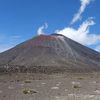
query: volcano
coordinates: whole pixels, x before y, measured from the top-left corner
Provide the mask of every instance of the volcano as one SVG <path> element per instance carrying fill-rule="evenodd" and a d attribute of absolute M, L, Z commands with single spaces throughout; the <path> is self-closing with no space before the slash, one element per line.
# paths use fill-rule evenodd
<path fill-rule="evenodd" d="M 49 35 L 40 35 L 35 37 L 20 44 L 11 49 L 6 51 L 2 53 L 0 53 L 0 72 L 28 72 L 26 71 L 33 72 L 41 72 L 45 73 L 61 72 L 87 72 L 100 71 L 100 53 L 97 52 L 76 42 L 62 35 L 58 34 L 53 34 Z"/>

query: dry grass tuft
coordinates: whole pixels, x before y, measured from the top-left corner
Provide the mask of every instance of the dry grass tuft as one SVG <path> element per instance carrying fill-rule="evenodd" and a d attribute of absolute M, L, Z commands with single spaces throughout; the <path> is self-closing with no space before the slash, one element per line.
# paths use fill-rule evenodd
<path fill-rule="evenodd" d="M 30 89 L 27 89 L 23 90 L 23 93 L 26 94 L 33 94 L 37 93 L 37 91 Z"/>

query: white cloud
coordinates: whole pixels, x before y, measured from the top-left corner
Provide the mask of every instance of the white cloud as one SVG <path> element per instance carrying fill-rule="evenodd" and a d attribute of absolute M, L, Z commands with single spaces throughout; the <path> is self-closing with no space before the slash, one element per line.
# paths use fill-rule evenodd
<path fill-rule="evenodd" d="M 39 27 L 39 30 L 38 28 L 37 33 L 38 35 L 45 34 L 43 30 L 48 28 L 48 24 L 46 22 L 43 26 Z"/>
<path fill-rule="evenodd" d="M 88 6 L 86 5 L 89 5 L 92 0 L 80 0 L 81 4 L 81 5 L 78 11 L 74 16 L 71 22 L 71 24 L 73 24 L 78 20 L 82 18 L 82 16 L 81 16 L 83 12 L 84 12 L 86 7 Z"/>
<path fill-rule="evenodd" d="M 57 30 L 56 33 L 64 35 L 72 39 L 73 40 L 74 40 L 84 45 L 94 45 L 98 43 L 100 43 L 100 35 L 98 35 L 90 33 L 90 26 L 94 25 L 95 24 L 93 19 L 91 16 L 89 19 L 82 23 L 78 29 L 75 29 L 71 27 L 65 27 L 65 28 L 61 30 Z"/>
<path fill-rule="evenodd" d="M 100 52 L 100 45 L 99 45 L 94 49 L 99 52 Z"/>

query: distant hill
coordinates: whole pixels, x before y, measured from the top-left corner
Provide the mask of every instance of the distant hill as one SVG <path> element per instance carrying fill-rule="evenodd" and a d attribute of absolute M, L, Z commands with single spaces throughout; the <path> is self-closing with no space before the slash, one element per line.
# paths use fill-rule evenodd
<path fill-rule="evenodd" d="M 2 53 L 0 53 L 0 72 L 28 72 L 26 71 L 33 72 L 41 72 L 45 73 L 58 72 L 87 72 L 100 71 L 100 53 L 99 53 L 72 40 L 62 35 L 56 34 L 52 34 L 50 35 L 43 35 L 37 36 L 18 45 L 13 48 Z"/>

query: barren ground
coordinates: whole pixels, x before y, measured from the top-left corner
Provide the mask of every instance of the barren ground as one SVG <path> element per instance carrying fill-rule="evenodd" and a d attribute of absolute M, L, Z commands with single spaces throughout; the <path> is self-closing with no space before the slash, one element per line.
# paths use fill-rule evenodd
<path fill-rule="evenodd" d="M 22 73 L 24 74 L 20 73 L 22 74 L 10 74 L 0 75 L 0 100 L 100 100 L 100 73 L 91 73 L 93 74 L 88 73 L 82 74 L 75 73 L 65 74 L 67 73 L 61 74 L 54 74 L 50 75 L 40 74 L 32 74 L 26 73 L 28 74 Z"/>

